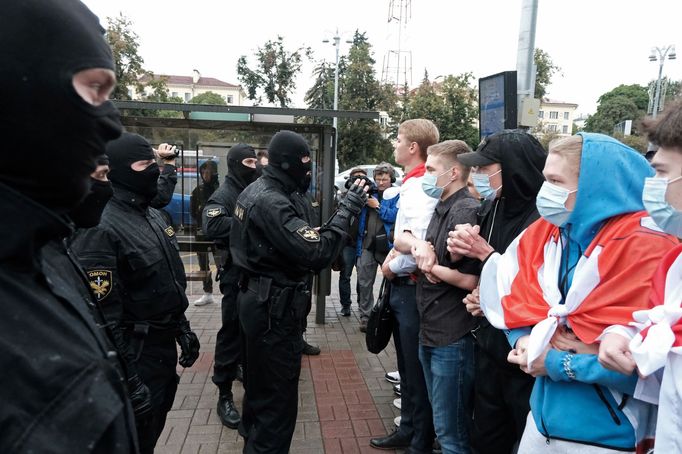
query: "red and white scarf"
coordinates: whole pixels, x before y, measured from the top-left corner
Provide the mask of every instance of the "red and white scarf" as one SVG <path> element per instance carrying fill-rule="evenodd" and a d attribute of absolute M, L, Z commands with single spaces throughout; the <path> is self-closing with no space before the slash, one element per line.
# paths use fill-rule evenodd
<path fill-rule="evenodd" d="M 641 331 L 631 340 L 630 349 L 641 374 L 648 377 L 639 381 L 635 397 L 659 404 L 655 438 L 656 452 L 669 453 L 682 453 L 682 271 L 682 246 L 678 246 L 664 257 L 652 280 L 652 290 L 650 296 L 651 309 L 638 311 L 633 314 L 634 323 L 630 323 Z"/>
<path fill-rule="evenodd" d="M 486 261 L 481 277 L 480 292 L 481 308 L 492 325 L 500 329 L 509 329 L 532 326 L 528 347 L 528 364 L 539 357 L 547 346 L 559 324 L 568 324 L 581 341 L 588 344 L 594 343 L 604 329 L 615 324 L 628 324 L 634 311 L 648 307 L 648 295 L 652 276 L 659 261 L 674 243 L 673 237 L 643 226 L 642 219 L 648 215 L 644 211 L 612 217 L 600 230 L 576 265 L 571 284 L 563 305 L 559 284 L 559 271 L 563 251 L 558 228 L 540 218 L 517 237 L 503 255 L 495 254 Z"/>

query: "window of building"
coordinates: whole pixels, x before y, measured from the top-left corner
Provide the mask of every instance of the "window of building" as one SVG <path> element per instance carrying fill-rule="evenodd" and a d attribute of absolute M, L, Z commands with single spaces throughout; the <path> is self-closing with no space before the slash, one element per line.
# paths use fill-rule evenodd
<path fill-rule="evenodd" d="M 550 119 L 558 119 L 558 111 L 550 111 Z"/>
<path fill-rule="evenodd" d="M 568 125 L 563 125 L 562 128 L 562 133 L 564 134 L 568 134 Z"/>
<path fill-rule="evenodd" d="M 185 102 L 189 102 L 191 98 L 191 93 L 186 93 L 188 92 L 184 93 L 184 98 Z"/>
<path fill-rule="evenodd" d="M 234 103 L 234 99 L 232 95 L 228 95 L 227 94 L 226 99 L 227 104 L 232 104 Z"/>
<path fill-rule="evenodd" d="M 178 97 L 178 92 L 172 92 L 171 95 L 173 97 Z"/>
<path fill-rule="evenodd" d="M 547 126 L 548 133 L 549 132 L 557 132 L 557 125 L 555 124 L 551 124 Z"/>
<path fill-rule="evenodd" d="M 538 114 L 538 118 L 544 118 L 544 111 L 540 110 L 539 110 Z"/>
<path fill-rule="evenodd" d="M 563 119 L 565 120 L 569 120 L 569 112 L 564 112 L 563 115 Z"/>
<path fill-rule="evenodd" d="M 133 90 L 132 88 L 128 88 L 128 94 L 129 98 L 133 99 Z"/>

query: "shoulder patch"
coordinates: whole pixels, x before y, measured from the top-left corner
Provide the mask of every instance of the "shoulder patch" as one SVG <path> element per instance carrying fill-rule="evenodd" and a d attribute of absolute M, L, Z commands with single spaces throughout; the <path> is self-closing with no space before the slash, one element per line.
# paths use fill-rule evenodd
<path fill-rule="evenodd" d="M 244 206 L 241 203 L 237 202 L 235 208 L 234 213 L 235 217 L 242 221 L 244 220 L 244 218 L 246 210 Z"/>
<path fill-rule="evenodd" d="M 102 301 L 109 295 L 113 286 L 113 281 L 112 272 L 108 270 L 89 270 L 87 274 L 90 288 L 97 301 Z"/>
<path fill-rule="evenodd" d="M 206 212 L 206 216 L 209 218 L 217 217 L 218 216 L 222 214 L 223 214 L 223 209 L 220 207 L 215 207 L 217 208 L 212 208 L 207 210 Z"/>
<path fill-rule="evenodd" d="M 168 226 L 168 227 L 164 229 L 164 230 L 167 235 L 167 236 L 171 237 L 175 236 L 175 232 L 172 226 Z"/>
<path fill-rule="evenodd" d="M 296 230 L 296 233 L 300 236 L 306 241 L 311 242 L 320 242 L 320 237 L 319 232 L 307 225 L 305 225 Z"/>

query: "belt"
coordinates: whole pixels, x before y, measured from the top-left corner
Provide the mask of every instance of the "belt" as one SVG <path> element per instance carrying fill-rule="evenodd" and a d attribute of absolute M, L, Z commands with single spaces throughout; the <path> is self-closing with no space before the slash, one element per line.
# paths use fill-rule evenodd
<path fill-rule="evenodd" d="M 398 286 L 414 286 L 416 285 L 416 281 L 411 278 L 411 276 L 397 276 L 397 277 L 390 281 L 391 285 Z"/>

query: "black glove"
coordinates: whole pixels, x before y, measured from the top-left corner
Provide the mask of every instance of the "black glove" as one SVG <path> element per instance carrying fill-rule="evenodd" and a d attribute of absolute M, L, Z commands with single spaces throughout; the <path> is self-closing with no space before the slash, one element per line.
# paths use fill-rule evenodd
<path fill-rule="evenodd" d="M 355 216 L 359 215 L 366 203 L 368 198 L 363 186 L 352 184 L 343 198 L 339 202 L 339 210 L 347 210 L 351 215 Z"/>
<path fill-rule="evenodd" d="M 133 374 L 127 379 L 130 400 L 132 404 L 136 420 L 141 421 L 150 416 L 152 408 L 151 398 L 151 394 L 148 388 L 137 374 Z"/>
<path fill-rule="evenodd" d="M 185 320 L 181 320 L 179 323 L 179 333 L 176 340 L 180 346 L 182 352 L 179 359 L 179 364 L 183 367 L 187 368 L 192 366 L 199 356 L 200 344 L 198 338 L 195 333 L 191 330 L 189 321 Z"/>

